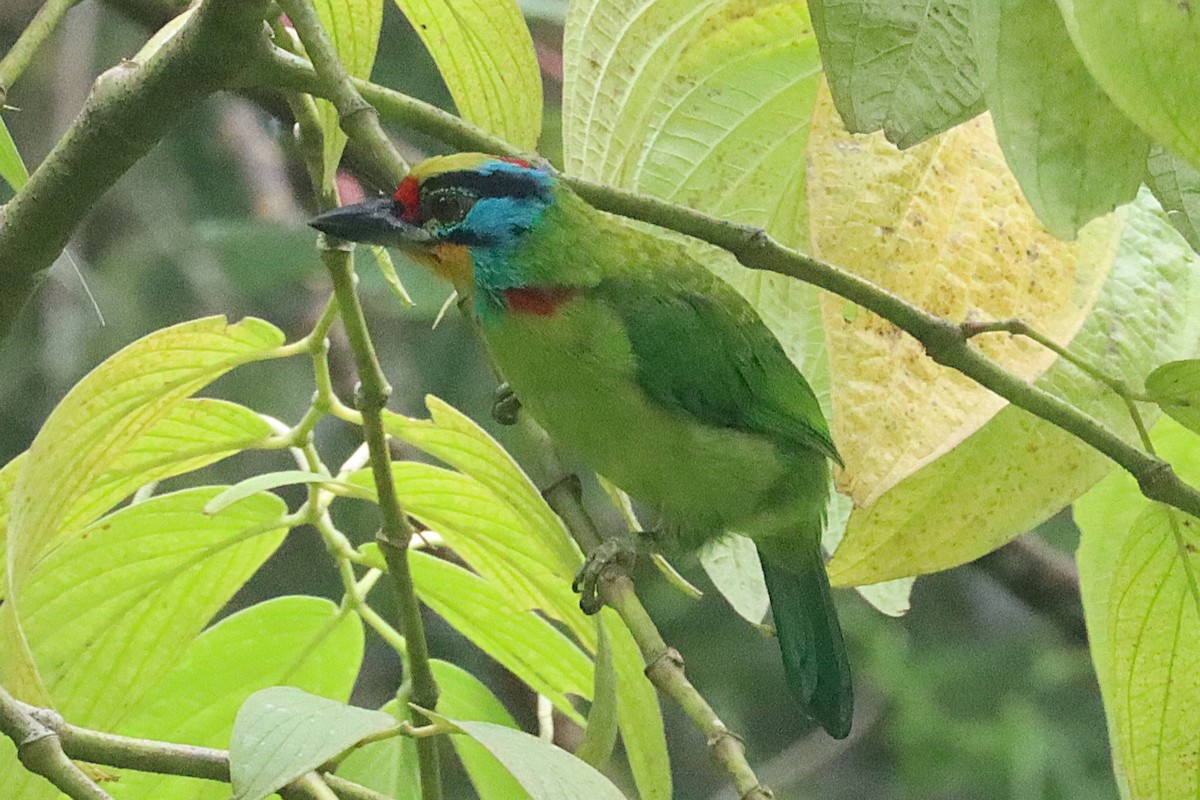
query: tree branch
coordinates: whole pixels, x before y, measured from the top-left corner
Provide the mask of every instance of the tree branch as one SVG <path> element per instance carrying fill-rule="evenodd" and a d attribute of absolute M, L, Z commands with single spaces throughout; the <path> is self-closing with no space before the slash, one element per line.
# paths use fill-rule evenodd
<path fill-rule="evenodd" d="M 93 204 L 126 170 L 153 147 L 165 132 L 208 95 L 233 83 L 235 77 L 261 51 L 268 0 L 204 0 L 187 24 L 143 65 L 128 60 L 101 75 L 78 118 L 16 196 L 4 207 L 0 225 L 0 339 L 8 332 L 12 322 L 70 238 L 72 232 Z"/>
<path fill-rule="evenodd" d="M 1106 455 L 1136 478 L 1144 496 L 1200 517 L 1200 491 L 1180 479 L 1168 463 L 1130 444 L 1099 421 L 1060 398 L 1012 374 L 968 343 L 970 331 L 925 311 L 873 283 L 840 268 L 785 247 L 761 229 L 737 224 L 667 201 L 564 175 L 563 180 L 596 208 L 690 236 L 730 252 L 746 267 L 790 276 L 833 293 L 879 315 L 920 342 L 934 362 L 956 370 L 1015 405 L 1060 428 Z M 521 151 L 460 119 L 403 94 L 357 79 L 353 84 L 388 119 L 437 137 L 455 147 L 509 155 L 521 155 Z M 311 68 L 303 60 L 273 51 L 248 76 L 304 92 L 321 92 Z"/>

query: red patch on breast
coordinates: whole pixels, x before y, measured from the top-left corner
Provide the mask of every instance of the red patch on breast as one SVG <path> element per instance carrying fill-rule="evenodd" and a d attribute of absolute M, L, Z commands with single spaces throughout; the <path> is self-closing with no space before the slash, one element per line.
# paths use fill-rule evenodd
<path fill-rule="evenodd" d="M 577 290 L 570 287 L 526 287 L 505 289 L 503 295 L 507 308 L 513 312 L 541 316 L 549 316 L 554 314 L 560 306 L 574 298 L 577 294 Z"/>

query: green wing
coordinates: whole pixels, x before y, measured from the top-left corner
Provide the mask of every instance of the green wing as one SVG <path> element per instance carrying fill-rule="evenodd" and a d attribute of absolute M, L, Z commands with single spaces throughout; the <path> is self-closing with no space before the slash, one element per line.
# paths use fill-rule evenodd
<path fill-rule="evenodd" d="M 637 366 L 637 380 L 648 396 L 663 406 L 686 413 L 707 424 L 761 434 L 777 441 L 780 446 L 811 448 L 842 464 L 813 390 L 747 301 L 739 293 L 695 263 L 678 268 L 607 278 L 588 291 L 613 309 L 625 324 Z"/>

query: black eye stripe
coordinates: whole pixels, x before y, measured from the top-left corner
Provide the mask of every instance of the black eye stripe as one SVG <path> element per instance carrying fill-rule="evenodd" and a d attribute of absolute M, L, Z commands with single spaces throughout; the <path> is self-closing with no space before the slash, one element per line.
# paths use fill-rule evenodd
<path fill-rule="evenodd" d="M 521 198 L 544 197 L 546 192 L 543 184 L 536 177 L 510 172 L 495 172 L 488 174 L 466 171 L 444 173 L 428 178 L 421 184 L 422 193 L 431 192 L 441 188 L 462 188 L 470 191 L 482 198 L 510 197 Z"/>

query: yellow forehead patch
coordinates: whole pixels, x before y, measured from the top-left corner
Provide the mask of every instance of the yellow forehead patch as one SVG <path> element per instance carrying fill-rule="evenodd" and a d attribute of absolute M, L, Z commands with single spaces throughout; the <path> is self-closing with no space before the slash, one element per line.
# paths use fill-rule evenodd
<path fill-rule="evenodd" d="M 487 161 L 497 160 L 497 156 L 474 152 L 465 152 L 444 156 L 436 156 L 428 159 L 415 166 L 410 173 L 412 177 L 416 178 L 419 182 L 436 175 L 449 172 L 474 170 Z"/>

